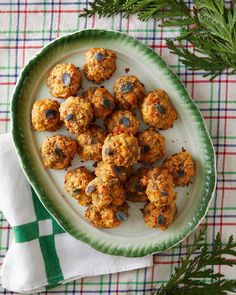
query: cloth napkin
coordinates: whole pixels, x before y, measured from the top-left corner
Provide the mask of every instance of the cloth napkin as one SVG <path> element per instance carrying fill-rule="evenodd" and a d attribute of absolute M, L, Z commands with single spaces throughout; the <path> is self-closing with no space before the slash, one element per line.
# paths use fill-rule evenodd
<path fill-rule="evenodd" d="M 17 156 L 15 152 L 13 142 L 10 134 L 0 135 L 0 208 L 12 227 L 14 234 L 14 239 L 4 259 L 0 274 L 0 281 L 3 287 L 12 291 L 28 293 L 44 291 L 47 288 L 83 277 L 126 271 L 139 268 L 152 266 L 153 260 L 151 255 L 139 258 L 130 258 L 119 256 L 106 255 L 91 248 L 87 245 L 77 240 L 64 231 L 47 211 L 41 203 L 27 181 L 20 167 Z"/>

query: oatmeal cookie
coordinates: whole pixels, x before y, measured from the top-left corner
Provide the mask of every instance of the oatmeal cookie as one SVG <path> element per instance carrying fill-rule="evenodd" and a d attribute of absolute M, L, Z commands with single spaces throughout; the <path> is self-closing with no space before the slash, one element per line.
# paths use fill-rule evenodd
<path fill-rule="evenodd" d="M 100 209 L 109 205 L 120 206 L 124 203 L 125 199 L 125 196 L 123 188 L 121 184 L 117 178 L 96 177 L 95 179 L 94 179 L 87 185 L 86 190 L 86 194 L 92 197 L 92 204 L 98 208 L 99 209 Z"/>
<path fill-rule="evenodd" d="M 165 170 L 160 173 L 156 178 L 150 179 L 147 186 L 146 193 L 150 202 L 152 202 L 156 207 L 165 205 L 168 203 L 174 202 L 176 198 L 176 193 L 174 190 L 174 185 L 172 176 Z"/>
<path fill-rule="evenodd" d="M 146 130 L 137 134 L 138 142 L 141 149 L 141 152 L 139 161 L 144 163 L 147 164 L 151 164 L 161 159 L 165 155 L 166 151 L 165 139 L 157 130 L 156 132 L 154 128 L 150 128 Z"/>
<path fill-rule="evenodd" d="M 142 98 L 143 98 L 145 89 L 144 90 L 144 85 L 140 82 L 136 76 L 132 75 L 128 76 L 125 76 L 119 77 L 116 81 L 114 85 L 114 93 L 115 99 L 121 109 L 125 109 L 134 110 L 138 105 Z"/>
<path fill-rule="evenodd" d="M 192 177 L 194 176 L 195 172 L 194 162 L 190 154 L 186 151 L 182 151 L 182 152 L 177 153 L 168 158 L 163 162 L 162 169 L 168 170 L 168 172 L 172 175 L 175 186 L 183 186 L 188 185 Z"/>
<path fill-rule="evenodd" d="M 73 64 L 69 63 L 70 64 L 62 63 L 58 64 L 52 68 L 46 82 L 49 92 L 52 96 L 65 99 L 71 96 L 77 95 L 78 91 L 81 87 L 82 83 L 82 77 L 80 71 L 80 69 Z"/>
<path fill-rule="evenodd" d="M 53 135 L 55 136 L 48 137 L 44 140 L 41 149 L 41 153 L 43 161 L 44 167 L 59 170 L 65 169 L 69 167 L 74 156 L 77 151 L 77 142 L 68 137 L 63 135 Z"/>
<path fill-rule="evenodd" d="M 177 209 L 175 203 L 171 203 L 161 207 L 156 207 L 153 203 L 149 202 L 144 208 L 143 211 L 143 215 L 145 223 L 150 227 L 154 228 L 158 228 L 164 231 L 165 230 L 172 224 L 174 218 L 177 211 Z"/>
<path fill-rule="evenodd" d="M 132 168 L 131 167 L 117 166 L 110 163 L 108 163 L 101 161 L 102 162 L 98 162 L 96 167 L 95 170 L 95 175 L 98 177 L 117 178 L 121 183 L 125 183 L 132 172 Z"/>
<path fill-rule="evenodd" d="M 140 149 L 138 144 L 138 140 L 132 135 L 124 133 L 117 135 L 108 135 L 104 142 L 104 144 L 102 150 L 102 158 L 104 162 L 113 164 L 119 166 L 123 166 L 127 167 L 132 165 L 136 163 L 139 159 L 140 155 Z"/>
<path fill-rule="evenodd" d="M 77 138 L 78 146 L 78 153 L 83 160 L 91 160 L 100 161 L 102 158 L 102 148 L 104 141 L 106 137 L 106 132 L 100 127 L 94 124 L 89 127 L 87 131 L 84 132 L 79 134 Z"/>
<path fill-rule="evenodd" d="M 32 109 L 31 116 L 32 124 L 32 128 L 37 131 L 54 131 L 60 128 L 62 124 L 62 122 L 60 119 L 60 115 L 59 110 L 60 104 L 56 101 L 49 98 L 45 98 L 35 102 Z"/>
<path fill-rule="evenodd" d="M 92 48 L 86 52 L 86 59 L 83 68 L 84 73 L 87 79 L 97 84 L 99 84 L 106 80 L 110 79 L 116 69 L 116 59 L 117 57 L 115 53 L 105 48 Z"/>
<path fill-rule="evenodd" d="M 98 209 L 97 207 L 93 205 L 89 206 L 85 213 L 85 217 L 91 222 L 94 227 L 101 228 L 113 228 L 118 226 L 123 222 L 127 221 L 128 219 L 128 209 L 129 207 L 127 203 L 124 203 L 120 206 L 118 206 L 110 205 L 99 210 Z"/>
<path fill-rule="evenodd" d="M 149 169 L 144 167 L 140 168 L 139 168 L 137 172 L 132 176 L 131 176 L 125 184 L 124 187 L 126 196 L 126 200 L 134 202 L 144 202 L 148 201 L 148 198 L 146 192 L 147 184 L 143 181 L 143 177 L 144 179 L 148 173 Z"/>
<path fill-rule="evenodd" d="M 90 87 L 87 91 L 83 92 L 81 97 L 86 100 L 90 102 L 93 110 L 94 117 L 97 118 L 104 118 L 113 112 L 115 105 L 115 103 L 113 95 L 104 87 Z"/>
<path fill-rule="evenodd" d="M 105 119 L 105 125 L 109 133 L 117 134 L 124 133 L 129 133 L 134 135 L 137 133 L 139 125 L 139 121 L 138 119 L 131 111 L 127 110 L 119 110 L 117 111 L 116 111 Z"/>
<path fill-rule="evenodd" d="M 175 108 L 173 107 L 167 94 L 164 90 L 160 89 L 156 89 L 145 96 L 143 101 L 141 105 L 141 112 L 143 117 L 144 123 L 156 128 L 161 129 L 168 129 L 172 127 L 177 117 L 177 114 Z"/>
<path fill-rule="evenodd" d="M 66 125 L 67 130 L 73 134 L 77 134 L 86 130 L 87 130 L 88 126 L 93 119 L 93 115 L 91 107 L 91 105 L 89 102 L 79 98 L 80 97 L 76 97 L 70 96 L 72 97 L 67 98 L 67 100 L 61 104 L 59 111 L 60 111 L 60 117 L 62 121 L 64 121 L 65 127 Z"/>
<path fill-rule="evenodd" d="M 78 167 L 78 168 L 71 170 L 68 171 L 65 176 L 64 183 L 64 187 L 71 197 L 75 198 L 81 206 L 89 206 L 92 202 L 92 198 L 85 193 L 85 190 L 89 182 L 93 180 L 94 179 L 94 175 L 88 170 L 84 167 Z"/>

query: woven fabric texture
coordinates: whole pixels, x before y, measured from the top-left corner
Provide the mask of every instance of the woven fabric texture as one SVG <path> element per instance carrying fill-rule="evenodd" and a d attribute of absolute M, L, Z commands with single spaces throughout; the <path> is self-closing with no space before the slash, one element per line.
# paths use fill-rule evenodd
<path fill-rule="evenodd" d="M 87 28 L 101 28 L 115 30 L 127 33 L 147 45 L 158 53 L 181 79 L 199 108 L 205 120 L 215 148 L 217 160 L 218 182 L 216 192 L 207 215 L 200 226 L 207 226 L 207 240 L 210 247 L 217 232 L 220 232 L 225 241 L 230 234 L 234 234 L 236 230 L 236 201 L 235 196 L 236 184 L 236 100 L 235 96 L 236 84 L 236 75 L 228 76 L 227 71 L 212 82 L 202 76 L 203 72 L 192 72 L 182 65 L 178 58 L 170 53 L 165 44 L 165 38 L 177 36 L 179 28 L 161 28 L 154 19 L 147 22 L 140 22 L 135 15 L 127 19 L 123 18 L 121 14 L 115 17 L 98 19 L 98 17 L 86 18 L 79 18 L 79 14 L 83 8 L 88 6 L 88 1 L 79 2 L 75 1 L 52 0 L 48 1 L 38 0 L 11 0 L 7 1 L 1 0 L 0 5 L 0 87 L 1 91 L 0 102 L 0 133 L 10 132 L 10 103 L 13 90 L 21 70 L 30 58 L 41 48 L 57 37 L 79 30 Z M 47 294 L 151 294 L 153 290 L 157 288 L 168 280 L 175 267 L 179 265 L 181 257 L 186 255 L 186 247 L 193 241 L 193 233 L 185 241 L 168 251 L 154 256 L 154 266 L 150 268 L 137 270 L 129 272 L 94 277 L 82 279 L 47 291 Z M 0 267 L 13 236 L 13 233 L 3 215 L 1 213 L 0 218 Z M 236 269 L 217 269 L 225 273 L 228 278 L 236 277 Z M 5 290 L 0 289 L 0 294 L 14 294 Z M 187 2 L 191 5 L 191 1 Z M 191 49 L 189 45 L 185 45 Z"/>

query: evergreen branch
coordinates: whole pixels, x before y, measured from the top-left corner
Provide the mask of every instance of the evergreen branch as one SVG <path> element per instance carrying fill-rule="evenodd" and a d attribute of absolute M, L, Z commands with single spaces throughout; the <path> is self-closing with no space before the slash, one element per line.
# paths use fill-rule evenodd
<path fill-rule="evenodd" d="M 90 2 L 89 3 L 90 8 L 86 9 L 84 9 L 84 13 L 83 13 L 79 16 L 86 16 L 90 17 L 94 15 L 96 13 L 101 17 L 109 16 L 120 13 L 122 10 L 123 6 L 126 2 L 126 0 L 113 0 L 109 1 L 105 0 L 96 0 L 98 1 Z"/>
<path fill-rule="evenodd" d="M 184 1 L 185 0 L 108 0 L 97 0 L 93 2 L 89 2 L 89 9 L 84 9 L 84 13 L 81 14 L 81 16 L 88 16 L 90 17 L 95 14 L 98 14 L 99 17 L 109 16 L 123 12 L 126 17 L 130 14 L 138 13 L 138 18 L 145 21 L 153 17 L 157 19 L 173 17 L 177 17 L 181 19 L 183 17 L 191 18 L 191 16 L 188 8 Z"/>
<path fill-rule="evenodd" d="M 214 79 L 214 78 L 222 73 L 227 67 L 227 66 L 223 60 L 217 59 L 210 56 L 206 57 L 202 57 L 195 55 L 197 54 L 192 53 L 188 50 L 180 43 L 176 46 L 173 41 L 169 40 L 167 40 L 167 45 L 171 52 L 179 56 L 182 63 L 189 67 L 190 70 L 203 70 L 206 72 L 203 76 L 210 76 L 210 79 Z"/>
<path fill-rule="evenodd" d="M 213 272 L 213 265 L 232 266 L 236 265 L 236 261 L 233 259 L 227 259 L 221 256 L 224 255 L 230 255 L 236 258 L 236 253 L 235 249 L 236 245 L 232 236 L 230 236 L 226 245 L 222 243 L 219 232 L 214 241 L 211 252 L 209 250 L 207 244 L 203 241 L 205 240 L 206 228 L 199 232 L 194 238 L 193 244 L 187 248 L 187 256 L 183 259 L 181 259 L 181 265 L 175 269 L 175 272 L 165 286 L 163 284 L 161 287 L 154 295 L 182 295 L 186 294 L 197 295 L 221 295 L 227 294 L 227 291 L 236 292 L 236 280 L 229 280 L 225 279 L 223 274 Z M 195 251 L 200 251 L 199 255 L 195 256 Z"/>
<path fill-rule="evenodd" d="M 162 26 L 179 26 L 182 30 L 179 37 L 174 40 L 167 40 L 167 45 L 171 52 L 179 56 L 181 61 L 192 70 L 205 70 L 204 76 L 210 76 L 210 79 L 213 79 L 224 71 L 229 68 L 228 75 L 236 74 L 236 0 L 232 0 L 230 8 L 225 7 L 225 0 L 194 0 L 194 5 L 192 13 L 189 9 L 184 0 L 97 0 L 89 3 L 90 7 L 83 12 L 82 16 L 91 16 L 97 13 L 99 17 L 117 14 L 122 12 L 125 17 L 129 16 L 130 14 L 137 13 L 139 18 L 144 21 L 154 17 L 158 20 L 163 19 Z M 194 47 L 194 53 L 187 50 L 183 44 L 183 41 L 186 41 Z"/>
<path fill-rule="evenodd" d="M 180 27 L 196 23 L 194 19 L 189 17 L 190 18 L 176 19 L 177 20 L 173 19 L 168 21 L 163 22 L 162 26 L 164 27 L 173 26 L 182 26 Z"/>
<path fill-rule="evenodd" d="M 176 46 L 172 40 L 167 41 L 167 45 L 173 54 L 177 54 L 181 58 L 180 60 L 192 70 L 203 70 L 207 73 L 203 76 L 210 76 L 211 80 L 222 73 L 226 68 L 231 68 L 230 74 L 234 74 L 236 71 L 236 8 L 235 4 L 230 8 L 226 8 L 223 0 L 194 0 L 196 13 L 195 16 L 196 24 L 196 28 L 193 29 L 189 26 L 183 29 L 183 32 L 177 40 L 177 44 Z M 188 41 L 194 47 L 196 54 L 189 51 L 183 45 L 182 40 Z"/>

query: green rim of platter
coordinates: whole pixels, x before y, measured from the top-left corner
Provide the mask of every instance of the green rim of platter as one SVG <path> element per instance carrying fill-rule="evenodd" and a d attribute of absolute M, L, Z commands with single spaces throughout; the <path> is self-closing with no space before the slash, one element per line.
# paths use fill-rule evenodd
<path fill-rule="evenodd" d="M 134 38 L 125 34 L 119 32 L 94 29 L 89 29 L 76 32 L 66 36 L 56 39 L 45 47 L 34 57 L 30 60 L 23 70 L 14 91 L 11 108 L 12 126 L 12 134 L 18 156 L 22 167 L 25 173 L 27 178 L 45 207 L 65 230 L 76 238 L 88 244 L 97 250 L 108 254 L 132 257 L 144 256 L 150 254 L 160 252 L 168 249 L 179 243 L 191 233 L 199 224 L 207 212 L 209 205 L 214 193 L 216 182 L 215 155 L 213 145 L 202 117 L 198 109 L 195 104 L 189 96 L 186 89 L 178 77 L 154 51 Z M 26 139 L 23 131 L 25 127 L 20 121 L 18 116 L 20 111 L 19 107 L 19 103 L 21 96 L 21 92 L 33 68 L 43 61 L 48 54 L 59 47 L 66 45 L 71 42 L 85 41 L 86 39 L 95 40 L 101 38 L 104 40 L 121 40 L 130 46 L 137 48 L 163 71 L 179 93 L 183 101 L 191 113 L 198 125 L 198 134 L 201 138 L 204 152 L 206 172 L 206 179 L 205 184 L 194 219 L 189 223 L 172 239 L 161 244 L 157 241 L 149 246 L 144 246 L 130 247 L 109 245 L 105 242 L 98 239 L 92 239 L 87 234 L 82 232 L 72 227 L 68 221 L 67 216 L 63 215 L 63 208 L 59 208 L 49 200 L 44 189 L 37 179 L 35 168 L 32 164 L 26 150 L 25 145 Z"/>

